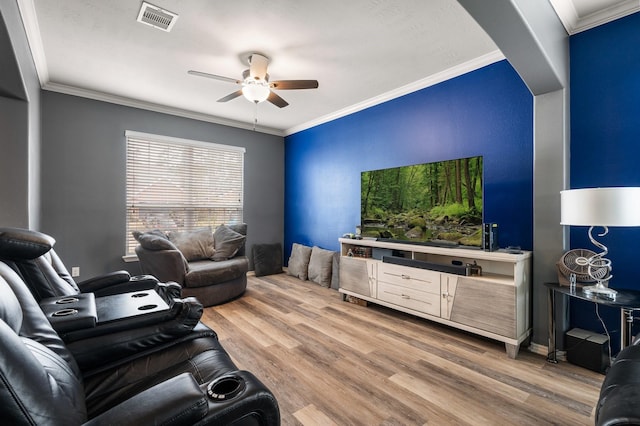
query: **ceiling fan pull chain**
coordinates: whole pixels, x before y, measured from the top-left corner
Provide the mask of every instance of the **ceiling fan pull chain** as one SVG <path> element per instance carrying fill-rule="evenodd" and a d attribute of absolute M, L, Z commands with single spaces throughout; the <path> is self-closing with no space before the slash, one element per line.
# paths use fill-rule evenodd
<path fill-rule="evenodd" d="M 258 102 L 255 102 L 254 119 L 253 127 L 253 131 L 257 130 L 256 129 L 258 117 Z"/>

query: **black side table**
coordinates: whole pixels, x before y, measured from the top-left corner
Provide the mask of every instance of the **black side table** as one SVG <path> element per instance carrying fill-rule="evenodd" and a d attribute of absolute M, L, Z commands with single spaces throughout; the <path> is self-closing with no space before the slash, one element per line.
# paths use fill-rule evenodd
<path fill-rule="evenodd" d="M 556 342 L 556 323 L 555 300 L 556 294 L 575 298 L 595 303 L 620 309 L 621 343 L 621 349 L 630 345 L 632 338 L 633 312 L 640 309 L 640 292 L 629 290 L 615 290 L 618 292 L 615 299 L 609 299 L 592 295 L 586 295 L 580 287 L 572 289 L 568 286 L 562 286 L 557 283 L 545 283 L 544 285 L 548 288 L 549 330 L 549 340 L 548 347 L 549 353 L 547 359 L 550 362 L 557 363 Z"/>

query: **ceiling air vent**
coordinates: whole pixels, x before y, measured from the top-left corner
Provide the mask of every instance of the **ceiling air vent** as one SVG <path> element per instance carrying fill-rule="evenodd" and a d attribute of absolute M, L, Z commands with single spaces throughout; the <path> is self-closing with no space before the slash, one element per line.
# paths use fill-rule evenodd
<path fill-rule="evenodd" d="M 177 19 L 178 15 L 153 5 L 146 2 L 142 2 L 142 6 L 138 15 L 137 21 L 162 30 L 168 32 L 171 30 Z"/>

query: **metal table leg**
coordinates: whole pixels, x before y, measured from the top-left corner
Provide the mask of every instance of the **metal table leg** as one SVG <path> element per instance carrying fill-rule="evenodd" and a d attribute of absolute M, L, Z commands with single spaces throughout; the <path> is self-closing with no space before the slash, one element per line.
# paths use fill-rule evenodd
<path fill-rule="evenodd" d="M 556 324 L 555 301 L 555 291 L 549 287 L 548 294 L 548 310 L 549 314 L 548 323 L 548 352 L 547 361 L 551 363 L 557 363 L 556 336 Z"/>
<path fill-rule="evenodd" d="M 634 317 L 633 316 L 633 309 L 620 308 L 621 316 L 621 349 L 622 349 L 630 345 L 632 340 L 632 330 Z"/>

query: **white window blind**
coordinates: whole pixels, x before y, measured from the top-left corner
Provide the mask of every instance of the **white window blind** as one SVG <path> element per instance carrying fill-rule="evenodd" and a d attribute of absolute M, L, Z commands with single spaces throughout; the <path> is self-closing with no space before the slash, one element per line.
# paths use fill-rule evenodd
<path fill-rule="evenodd" d="M 186 230 L 206 226 L 214 227 L 224 223 L 238 223 L 243 221 L 243 198 L 244 148 L 126 131 L 127 150 L 126 169 L 127 205 L 126 254 L 134 254 L 137 243 L 131 233 L 135 230 L 143 231 L 155 229 L 168 230 Z"/>

